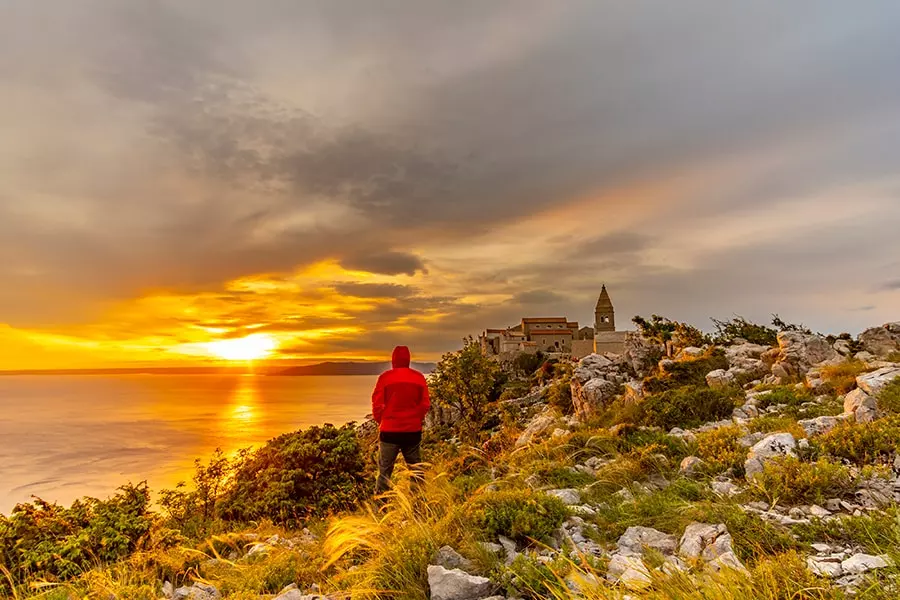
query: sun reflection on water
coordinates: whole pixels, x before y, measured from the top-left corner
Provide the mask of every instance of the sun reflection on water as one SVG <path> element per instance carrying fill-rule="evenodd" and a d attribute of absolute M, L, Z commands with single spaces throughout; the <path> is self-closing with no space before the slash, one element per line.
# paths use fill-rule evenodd
<path fill-rule="evenodd" d="M 227 410 L 224 414 L 223 424 L 224 434 L 229 437 L 235 437 L 250 441 L 257 441 L 256 439 L 261 433 L 260 396 L 258 379 L 257 375 L 246 375 L 238 378 L 238 382 L 231 395 Z"/>

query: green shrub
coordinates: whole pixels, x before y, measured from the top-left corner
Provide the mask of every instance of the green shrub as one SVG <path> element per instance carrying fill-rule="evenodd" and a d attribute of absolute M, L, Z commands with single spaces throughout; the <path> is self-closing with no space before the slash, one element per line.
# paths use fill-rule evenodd
<path fill-rule="evenodd" d="M 257 450 L 247 454 L 237 463 L 232 481 L 221 500 L 220 510 L 223 517 L 230 520 L 247 521 L 266 519 L 281 523 L 298 524 L 311 516 L 323 516 L 336 511 L 352 508 L 366 495 L 370 486 L 370 474 L 352 422 L 339 428 L 329 425 L 314 427 L 274 438 Z"/>
<path fill-rule="evenodd" d="M 731 469 L 735 476 L 741 477 L 744 473 L 744 465 L 747 455 L 747 448 L 741 445 L 738 441 L 744 434 L 743 430 L 735 425 L 718 428 L 697 434 L 696 438 L 698 458 L 703 459 L 712 473 L 719 473 L 726 470 Z"/>
<path fill-rule="evenodd" d="M 805 431 L 797 422 L 796 419 L 788 416 L 766 415 L 751 420 L 747 425 L 750 432 L 770 433 L 775 432 L 784 432 L 791 433 L 797 440 L 808 436 Z"/>
<path fill-rule="evenodd" d="M 817 449 L 822 453 L 836 458 L 843 459 L 860 466 L 891 461 L 896 453 L 900 439 L 900 416 L 891 416 L 868 423 L 860 423 L 842 422 L 831 430 L 815 438 L 814 443 Z"/>
<path fill-rule="evenodd" d="M 676 427 L 688 428 L 698 426 L 706 422 L 720 420 L 732 414 L 739 391 L 731 389 L 713 389 L 703 386 L 690 386 L 670 390 L 648 396 L 637 406 L 637 417 L 642 424 L 660 427 L 667 430 Z"/>
<path fill-rule="evenodd" d="M 563 581 L 559 575 L 566 570 L 569 566 L 564 560 L 558 559 L 549 566 L 537 561 L 523 553 L 517 556 L 500 579 L 506 581 L 505 587 L 508 595 L 518 597 L 524 595 L 524 597 L 538 599 L 551 597 L 555 594 L 563 593 L 564 588 Z"/>
<path fill-rule="evenodd" d="M 758 396 L 757 401 L 757 407 L 761 410 L 777 405 L 786 405 L 788 409 L 799 409 L 800 405 L 806 402 L 810 402 L 815 399 L 809 390 L 790 385 L 773 387 L 768 393 Z"/>
<path fill-rule="evenodd" d="M 529 381 L 519 380 L 513 380 L 505 384 L 500 395 L 499 400 L 507 400 L 521 398 L 528 394 L 531 388 Z"/>
<path fill-rule="evenodd" d="M 548 541 L 567 516 L 568 511 L 564 503 L 557 498 L 538 492 L 527 490 L 513 490 L 488 493 L 476 499 L 469 507 L 469 514 L 478 530 L 489 540 L 493 540 L 502 535 L 521 542 L 527 542 L 531 540 Z"/>
<path fill-rule="evenodd" d="M 856 377 L 869 369 L 864 362 L 855 359 L 851 359 L 834 365 L 823 366 L 820 370 L 822 376 L 824 380 L 828 385 L 829 389 L 837 394 L 845 394 L 853 390 L 856 386 Z"/>
<path fill-rule="evenodd" d="M 900 414 L 900 379 L 895 379 L 880 392 L 877 399 L 879 408 L 884 411 L 894 414 Z M 900 362 L 899 358 L 894 362 Z"/>
<path fill-rule="evenodd" d="M 806 463 L 794 457 L 775 458 L 766 464 L 762 472 L 753 476 L 751 488 L 755 496 L 774 504 L 781 502 L 787 504 L 822 502 L 827 498 L 839 497 L 853 489 L 855 482 L 854 478 L 846 467 L 823 458 L 813 463 Z"/>
<path fill-rule="evenodd" d="M 711 371 L 728 368 L 728 363 L 724 351 L 720 348 L 714 348 L 699 357 L 676 361 L 667 364 L 664 371 L 656 375 L 647 378 L 643 381 L 645 393 L 656 393 L 672 389 L 681 386 L 706 386 L 706 375 Z"/>
<path fill-rule="evenodd" d="M 20 581 L 26 576 L 35 579 L 66 580 L 74 577 L 100 563 L 108 563 L 127 556 L 149 541 L 149 534 L 154 524 L 154 517 L 149 510 L 150 492 L 145 483 L 120 487 L 117 494 L 106 500 L 83 498 L 74 502 L 67 508 L 40 499 L 17 505 L 8 517 L 0 515 L 0 563 L 8 569 L 13 580 Z M 0 577 L 0 592 L 7 583 L 4 577 Z"/>
<path fill-rule="evenodd" d="M 461 417 L 457 423 L 458 433 L 467 440 L 477 439 L 491 416 L 490 404 L 499 399 L 505 380 L 505 376 L 499 364 L 482 354 L 480 344 L 471 338 L 466 338 L 464 347 L 458 351 L 444 354 L 431 376 L 430 389 L 433 403 L 437 406 L 455 409 Z"/>
<path fill-rule="evenodd" d="M 551 406 L 556 408 L 563 414 L 571 414 L 574 410 L 572 399 L 571 386 L 571 380 L 569 376 L 564 378 L 552 384 L 546 393 L 547 401 Z"/>
<path fill-rule="evenodd" d="M 694 326 L 653 314 L 649 320 L 639 316 L 633 317 L 632 321 L 638 328 L 643 338 L 655 341 L 661 344 L 672 342 L 679 348 L 692 346 L 697 347 L 702 346 L 710 342 L 709 337 Z"/>
<path fill-rule="evenodd" d="M 751 322 L 740 316 L 737 316 L 727 321 L 711 318 L 716 328 L 716 333 L 714 337 L 716 343 L 725 344 L 730 344 L 737 338 L 741 338 L 751 343 L 770 346 L 776 345 L 777 340 L 777 330 L 769 327 Z"/>

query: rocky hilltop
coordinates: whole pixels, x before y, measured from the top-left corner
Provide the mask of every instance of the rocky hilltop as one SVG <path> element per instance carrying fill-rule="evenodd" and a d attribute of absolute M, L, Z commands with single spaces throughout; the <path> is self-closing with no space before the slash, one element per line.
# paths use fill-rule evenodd
<path fill-rule="evenodd" d="M 424 482 L 412 482 L 401 472 L 395 489 L 385 498 L 293 517 L 267 522 L 235 522 L 228 494 L 208 505 L 220 515 L 192 539 L 182 526 L 181 550 L 158 546 L 151 562 L 134 553 L 123 563 L 103 566 L 58 587 L 66 593 L 91 594 L 102 579 L 109 598 L 241 599 L 394 598 L 469 600 L 523 598 L 734 598 L 900 598 L 900 453 L 900 322 L 874 327 L 855 337 L 817 335 L 795 326 L 768 328 L 742 322 L 714 339 L 684 324 L 661 320 L 627 337 L 622 354 L 590 355 L 577 362 L 520 359 L 515 365 L 497 365 L 472 344 L 443 358 L 432 377 L 434 404 L 423 449 L 430 465 Z M 278 468 L 253 464 L 234 480 L 250 479 L 253 492 L 228 492 L 249 500 L 276 492 L 283 507 L 288 459 L 278 458 Z M 320 456 L 336 451 L 360 452 L 371 461 L 376 429 L 369 421 Z M 341 487 L 349 503 L 353 485 L 336 478 L 329 488 Z M 273 476 L 265 486 L 255 480 L 265 472 Z M 211 528 L 232 532 L 206 538 Z M 292 441 L 279 441 L 291 453 Z"/>

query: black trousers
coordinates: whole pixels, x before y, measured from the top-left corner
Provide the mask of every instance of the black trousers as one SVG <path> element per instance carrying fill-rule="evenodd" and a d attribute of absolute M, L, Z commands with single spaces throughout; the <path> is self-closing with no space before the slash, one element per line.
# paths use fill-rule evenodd
<path fill-rule="evenodd" d="M 382 493 L 390 489 L 390 481 L 398 455 L 402 454 L 407 465 L 410 469 L 414 478 L 421 479 L 421 470 L 419 466 L 421 462 L 421 432 L 382 432 L 380 436 L 379 471 L 376 486 L 376 494 Z"/>

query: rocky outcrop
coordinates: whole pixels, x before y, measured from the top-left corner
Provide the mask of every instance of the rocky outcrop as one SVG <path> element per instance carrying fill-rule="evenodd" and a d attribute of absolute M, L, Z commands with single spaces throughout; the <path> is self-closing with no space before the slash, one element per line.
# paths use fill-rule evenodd
<path fill-rule="evenodd" d="M 441 566 L 448 570 L 459 569 L 464 570 L 468 570 L 472 568 L 471 561 L 465 558 L 450 546 L 442 546 L 437 552 L 434 558 L 433 562 L 437 565 Z"/>
<path fill-rule="evenodd" d="M 731 569 L 747 574 L 747 570 L 734 553 L 732 545 L 732 539 L 724 524 L 715 525 L 699 523 L 691 523 L 685 530 L 679 545 L 679 555 L 688 560 L 701 560 L 714 570 Z"/>
<path fill-rule="evenodd" d="M 633 372 L 640 378 L 645 377 L 651 373 L 663 354 L 659 344 L 645 338 L 636 332 L 628 332 L 625 336 L 623 357 Z"/>
<path fill-rule="evenodd" d="M 557 420 L 556 415 L 548 410 L 537 415 L 531 420 L 526 428 L 519 437 L 514 445 L 518 448 L 525 446 L 531 443 L 537 438 L 555 428 Z"/>
<path fill-rule="evenodd" d="M 676 537 L 648 527 L 632 526 L 627 529 L 617 542 L 617 550 L 618 554 L 629 556 L 641 556 L 645 550 L 649 548 L 657 551 L 664 555 L 674 554 L 677 543 Z"/>
<path fill-rule="evenodd" d="M 750 449 L 747 460 L 745 462 L 745 472 L 748 479 L 757 474 L 762 472 L 766 463 L 770 462 L 774 458 L 786 456 L 797 456 L 795 451 L 797 446 L 795 438 L 790 433 L 776 433 L 763 438 Z"/>
<path fill-rule="evenodd" d="M 680 464 L 680 473 L 687 477 L 697 476 L 705 465 L 704 461 L 698 457 L 694 456 L 686 456 Z"/>
<path fill-rule="evenodd" d="M 804 430 L 808 436 L 820 435 L 829 431 L 838 425 L 841 421 L 840 417 L 830 416 L 821 416 L 815 418 L 800 420 L 797 422 Z"/>
<path fill-rule="evenodd" d="M 430 565 L 427 569 L 428 582 L 432 600 L 481 600 L 490 596 L 496 589 L 495 584 L 488 578 L 469 574 L 459 569 L 449 570 L 439 565 Z"/>
<path fill-rule="evenodd" d="M 613 360 L 603 355 L 593 354 L 580 360 L 576 366 L 571 383 L 572 400 L 576 415 L 580 418 L 586 417 L 603 408 L 618 395 L 622 384 L 628 381 L 627 366 L 622 360 Z"/>
<path fill-rule="evenodd" d="M 856 380 L 858 388 L 870 395 L 876 396 L 889 384 L 896 379 L 900 378 L 900 364 L 896 364 L 891 366 L 886 366 L 871 372 L 859 375 Z"/>
<path fill-rule="evenodd" d="M 215 586 L 199 582 L 195 582 L 191 587 L 179 587 L 173 592 L 172 600 L 220 600 L 221 594 Z"/>
<path fill-rule="evenodd" d="M 848 416 L 853 416 L 858 423 L 867 423 L 876 419 L 878 415 L 878 408 L 876 399 L 868 394 L 862 388 L 858 388 L 848 393 L 844 398 L 844 414 Z"/>
<path fill-rule="evenodd" d="M 859 335 L 858 340 L 864 351 L 866 351 L 877 357 L 884 358 L 894 352 L 900 352 L 900 322 L 888 323 L 880 327 L 875 327 L 868 329 Z"/>
<path fill-rule="evenodd" d="M 763 359 L 764 354 L 772 348 L 766 346 L 749 343 L 731 345 L 725 348 L 725 353 L 729 366 L 728 371 L 736 377 L 744 379 L 753 379 L 767 375 L 770 371 L 770 367 Z"/>
<path fill-rule="evenodd" d="M 708 386 L 711 388 L 722 388 L 734 385 L 735 381 L 735 375 L 732 373 L 723 369 L 717 369 L 707 374 L 705 378 Z"/>
<path fill-rule="evenodd" d="M 566 488 L 564 489 L 558 489 L 548 490 L 546 493 L 559 499 L 568 506 L 572 506 L 581 504 L 581 495 L 578 490 L 570 488 Z"/>
<path fill-rule="evenodd" d="M 824 337 L 817 335 L 791 331 L 777 333 L 779 350 L 771 372 L 783 383 L 803 378 L 812 367 L 827 361 L 832 361 L 842 359 L 840 355 Z"/>

